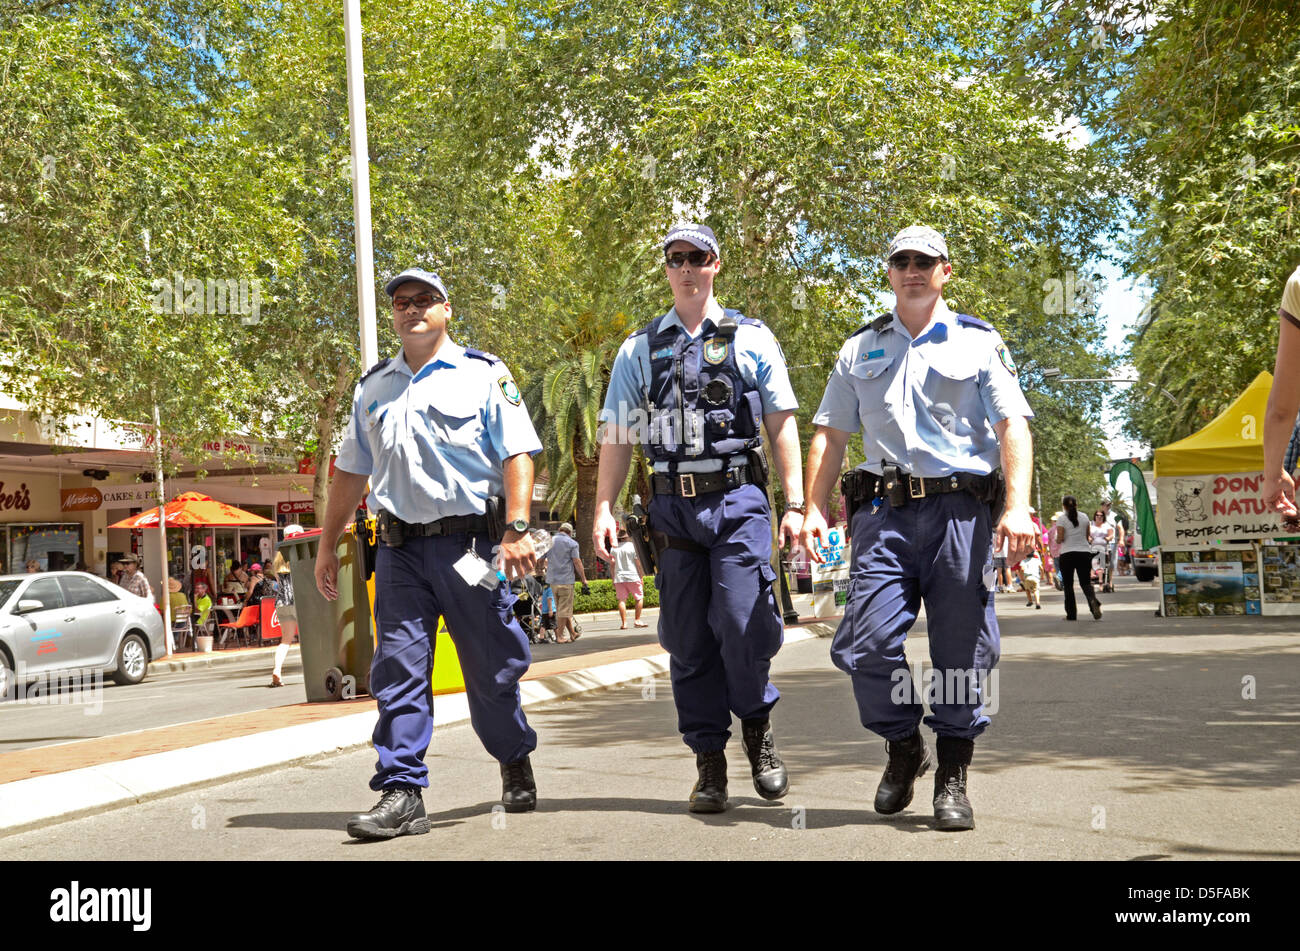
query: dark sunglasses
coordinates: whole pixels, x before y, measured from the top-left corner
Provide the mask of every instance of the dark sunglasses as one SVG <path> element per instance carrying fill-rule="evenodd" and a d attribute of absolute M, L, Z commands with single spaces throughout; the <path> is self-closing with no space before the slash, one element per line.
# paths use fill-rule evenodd
<path fill-rule="evenodd" d="M 907 270 L 909 263 L 916 266 L 918 270 L 927 271 L 933 268 L 940 259 L 936 257 L 921 255 L 910 256 L 905 254 L 900 254 L 891 257 L 888 262 L 890 267 L 900 271 Z"/>
<path fill-rule="evenodd" d="M 445 299 L 440 296 L 425 293 L 411 297 L 393 297 L 392 303 L 395 310 L 402 311 L 413 305 L 416 309 L 425 309 L 436 304 L 444 303 Z"/>
<path fill-rule="evenodd" d="M 703 267 L 712 262 L 714 256 L 711 251 L 703 250 L 693 250 L 688 252 L 674 252 L 666 254 L 666 263 L 668 268 L 677 269 L 688 263 L 693 267 Z"/>

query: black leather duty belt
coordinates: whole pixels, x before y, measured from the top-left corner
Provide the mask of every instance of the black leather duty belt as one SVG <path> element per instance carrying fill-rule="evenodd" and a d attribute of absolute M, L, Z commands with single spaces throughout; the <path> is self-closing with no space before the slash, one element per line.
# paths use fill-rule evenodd
<path fill-rule="evenodd" d="M 672 475 L 661 473 L 654 473 L 652 477 L 652 487 L 655 495 L 676 495 L 687 498 L 705 494 L 733 489 L 741 485 L 759 482 L 753 476 L 749 464 L 715 472 L 685 472 Z"/>
<path fill-rule="evenodd" d="M 387 511 L 381 511 L 377 517 L 377 527 L 380 540 L 390 547 L 400 547 L 405 538 L 448 535 L 458 533 L 484 534 L 488 532 L 489 525 L 487 517 L 483 515 L 453 516 L 426 523 L 406 523 Z"/>
<path fill-rule="evenodd" d="M 844 497 L 852 503 L 858 503 L 879 497 L 888 499 L 891 505 L 896 507 L 934 495 L 968 490 L 979 499 L 986 500 L 997 485 L 997 475 L 977 475 L 969 473 L 957 473 L 950 476 L 931 478 L 918 478 L 902 472 L 879 475 L 862 470 L 854 470 L 842 476 L 841 489 Z"/>

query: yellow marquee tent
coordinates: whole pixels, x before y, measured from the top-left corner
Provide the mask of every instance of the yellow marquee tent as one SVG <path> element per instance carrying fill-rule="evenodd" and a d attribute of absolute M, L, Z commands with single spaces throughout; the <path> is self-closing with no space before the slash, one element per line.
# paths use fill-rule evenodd
<path fill-rule="evenodd" d="M 1166 477 L 1258 471 L 1264 468 L 1263 445 L 1263 428 L 1266 404 L 1272 381 L 1272 375 L 1265 371 L 1260 373 L 1231 405 L 1202 429 L 1190 436 L 1169 445 L 1156 449 L 1154 456 L 1155 477 Z"/>

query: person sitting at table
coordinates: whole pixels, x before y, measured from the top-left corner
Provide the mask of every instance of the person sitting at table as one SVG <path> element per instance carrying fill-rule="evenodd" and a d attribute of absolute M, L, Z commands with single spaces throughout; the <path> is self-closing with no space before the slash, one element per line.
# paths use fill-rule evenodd
<path fill-rule="evenodd" d="M 188 610 L 190 606 L 188 599 L 182 589 L 182 584 L 179 578 L 173 576 L 168 578 L 167 584 L 169 593 L 168 597 L 174 636 L 177 619 L 184 613 L 183 609 Z M 171 647 L 175 649 L 175 641 Z"/>
<path fill-rule="evenodd" d="M 230 573 L 226 575 L 222 589 L 223 601 L 237 601 L 243 598 L 247 590 L 245 583 L 240 581 L 239 574 L 243 574 L 242 569 L 238 562 L 234 562 Z M 235 573 L 237 568 L 239 573 Z"/>
<path fill-rule="evenodd" d="M 209 616 L 213 606 L 213 602 L 209 592 L 209 588 L 206 582 L 201 580 L 196 580 L 194 586 L 194 609 L 199 612 L 194 621 L 194 625 L 196 633 L 200 630 L 206 631 Z"/>
<path fill-rule="evenodd" d="M 243 601 L 244 605 L 258 605 L 263 597 L 272 597 L 272 589 L 271 584 L 264 576 L 261 565 L 254 563 L 251 567 L 251 585 Z"/>

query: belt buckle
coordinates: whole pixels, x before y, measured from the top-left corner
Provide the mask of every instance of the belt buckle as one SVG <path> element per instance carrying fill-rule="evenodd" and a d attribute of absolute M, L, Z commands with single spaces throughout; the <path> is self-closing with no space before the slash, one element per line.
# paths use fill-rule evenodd
<path fill-rule="evenodd" d="M 908 475 L 908 493 L 911 500 L 926 498 L 926 493 L 924 483 L 924 479 Z M 919 495 L 914 488 L 914 484 L 920 487 Z"/>
<path fill-rule="evenodd" d="M 695 478 L 694 473 L 682 473 L 677 475 L 679 492 L 682 497 L 688 498 L 692 498 L 696 496 Z"/>

